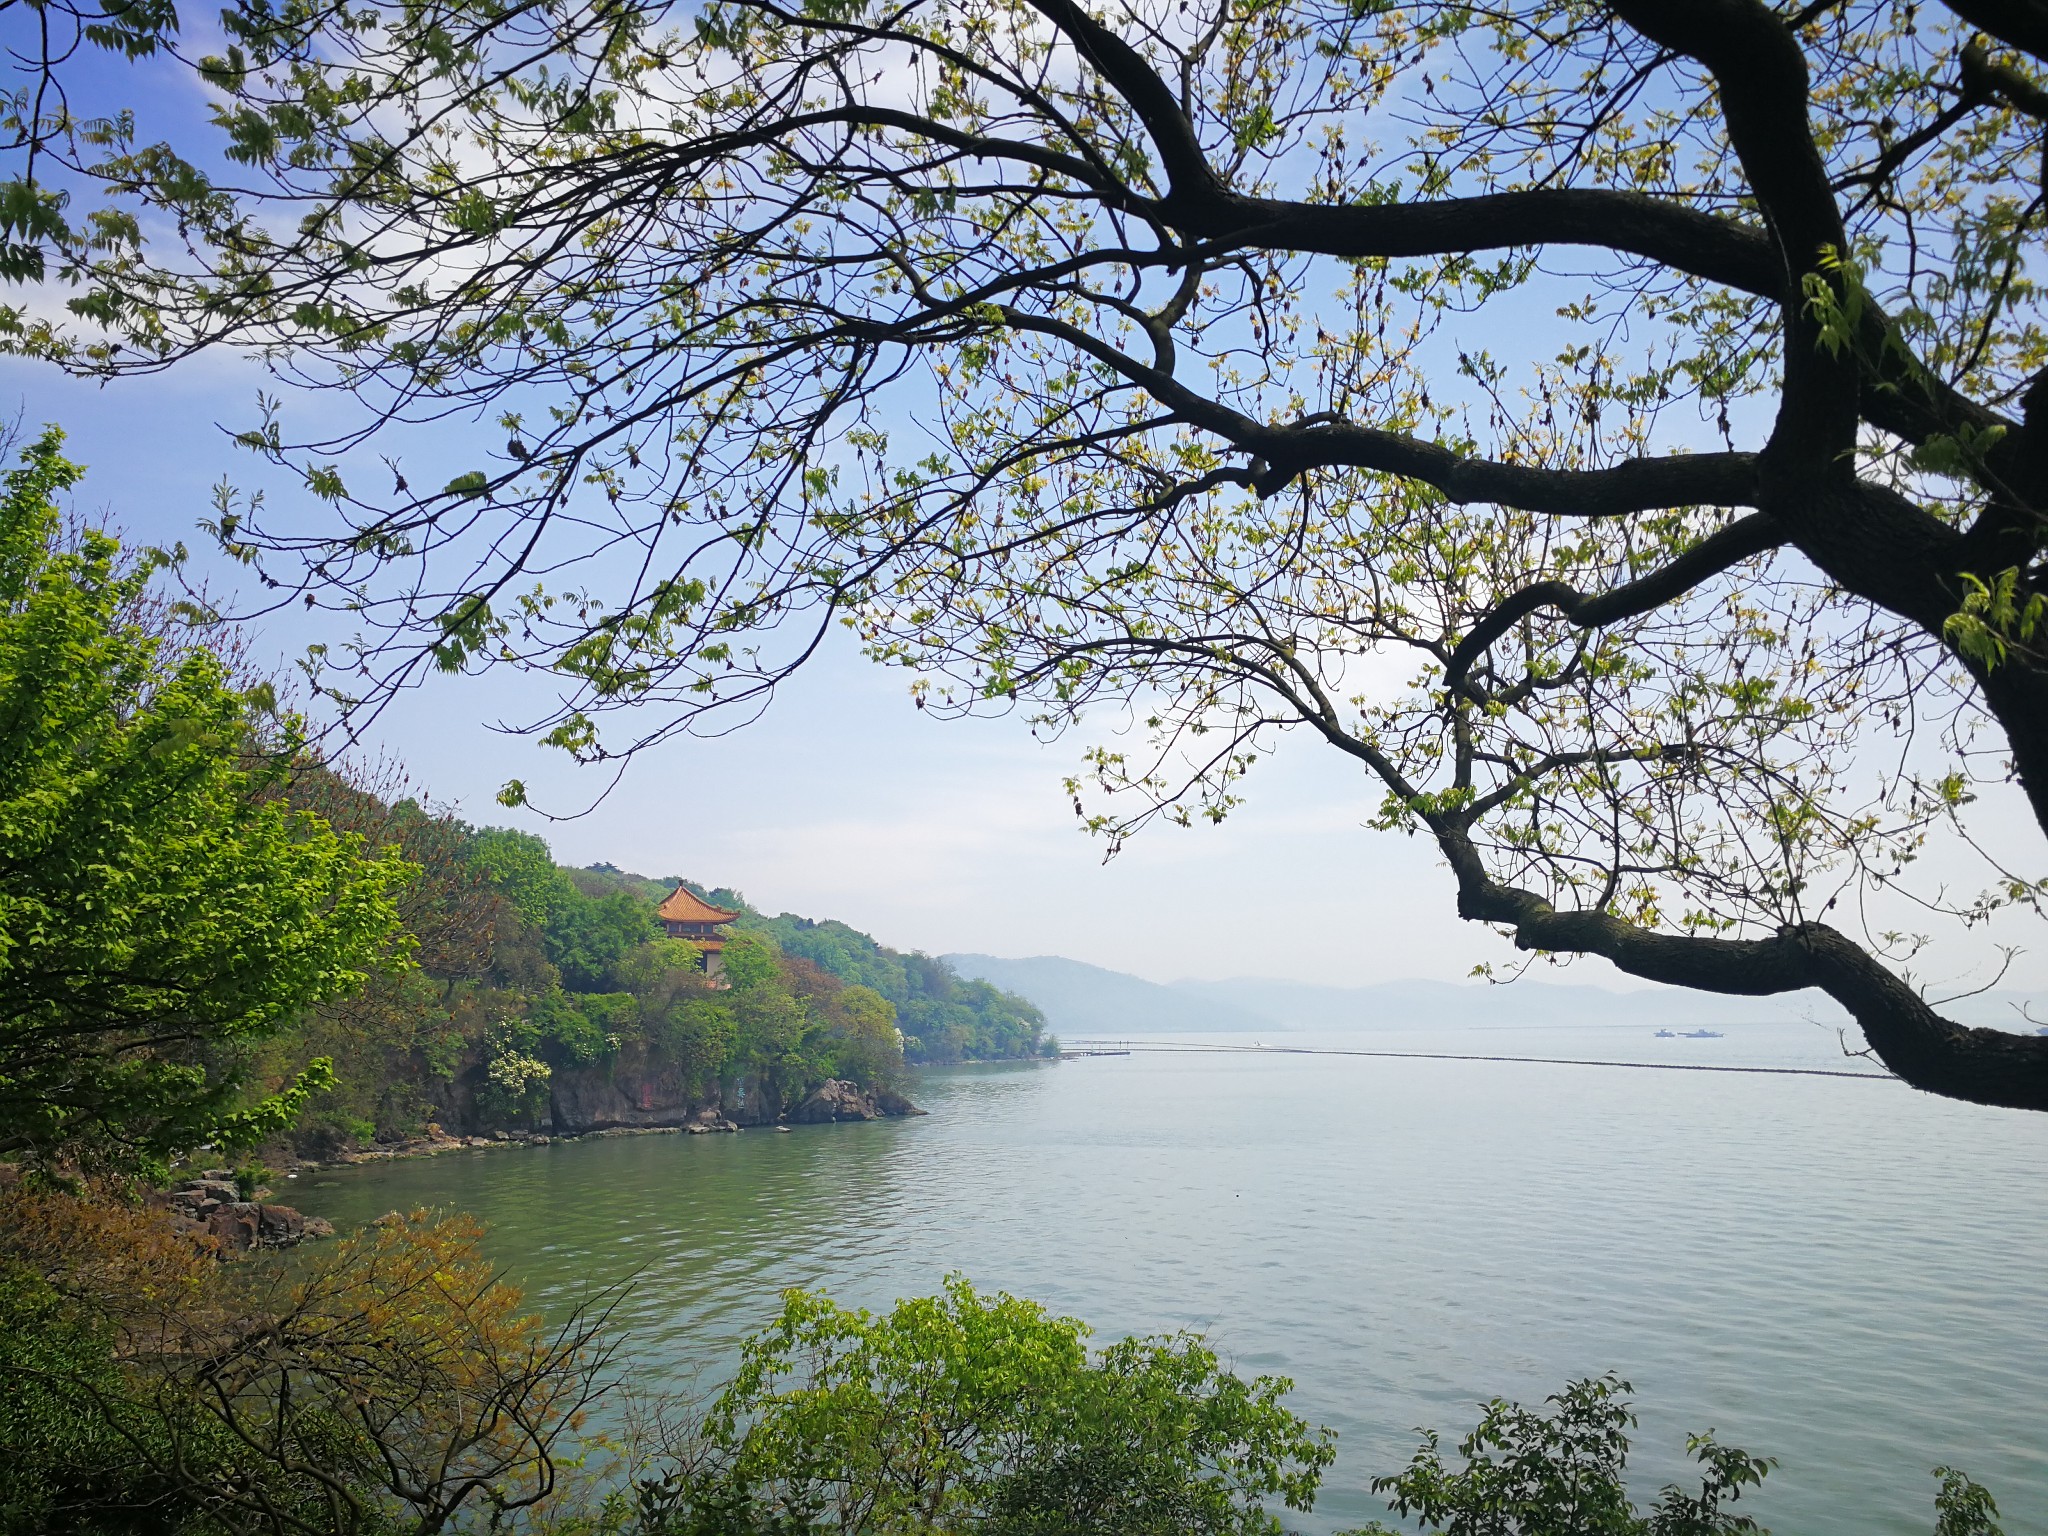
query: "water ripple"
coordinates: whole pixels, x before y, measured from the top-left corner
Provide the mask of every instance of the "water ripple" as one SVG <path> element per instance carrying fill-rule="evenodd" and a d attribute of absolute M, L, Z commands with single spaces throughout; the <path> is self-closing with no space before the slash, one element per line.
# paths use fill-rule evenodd
<path fill-rule="evenodd" d="M 347 1222 L 419 1202 L 474 1209 L 492 1224 L 491 1247 L 545 1308 L 564 1309 L 595 1286 L 638 1275 L 622 1316 L 636 1373 L 652 1384 L 714 1378 L 788 1285 L 824 1286 L 845 1303 L 875 1306 L 934 1289 L 951 1269 L 1088 1319 L 1103 1333 L 1203 1328 L 1240 1369 L 1292 1375 L 1298 1409 L 1341 1430 L 1342 1455 L 1310 1530 L 1323 1530 L 1381 1513 L 1364 1480 L 1405 1461 L 1416 1425 L 1462 1429 L 1485 1394 L 1539 1397 L 1572 1375 L 1613 1368 L 1636 1382 L 1644 1414 L 1638 1465 L 1647 1487 L 1683 1473 L 1683 1432 L 1702 1427 L 1782 1462 L 1757 1504 L 1765 1523 L 1801 1536 L 1924 1536 L 1931 1528 L 1931 1466 L 1952 1459 L 1994 1489 L 2015 1532 L 2048 1530 L 2048 1438 L 2043 1435 L 2048 1250 L 2037 1189 L 2048 1164 L 2048 1118 L 1954 1105 L 1886 1083 L 1333 1057 L 1133 1057 L 931 1074 L 921 1090 L 930 1118 L 733 1137 L 643 1137 L 367 1166 L 297 1185 L 307 1210 Z M 1833 1038 L 1798 1026 L 1756 1026 L 1713 1042 L 1654 1043 L 1760 1065 L 1839 1063 Z M 1519 1054 L 1643 1053 L 1640 1031 L 1517 1030 Z M 1500 1032 L 1474 1031 L 1453 1050 L 1498 1048 Z"/>

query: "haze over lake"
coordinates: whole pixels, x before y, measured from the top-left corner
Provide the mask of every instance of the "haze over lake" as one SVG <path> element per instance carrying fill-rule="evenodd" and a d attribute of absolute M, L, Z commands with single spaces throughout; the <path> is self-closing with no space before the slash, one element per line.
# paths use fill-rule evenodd
<path fill-rule="evenodd" d="M 1144 1055 L 926 1073 L 917 1092 L 928 1118 L 725 1136 L 648 1136 L 458 1154 L 309 1175 L 290 1187 L 304 1209 L 343 1222 L 422 1202 L 472 1210 L 493 1224 L 492 1249 L 548 1310 L 565 1310 L 586 1287 L 638 1273 L 623 1320 L 641 1381 L 715 1380 L 739 1338 L 771 1316 L 779 1287 L 806 1284 L 869 1307 L 935 1289 L 950 1270 L 1087 1319 L 1102 1335 L 1199 1328 L 1243 1371 L 1294 1376 L 1296 1409 L 1341 1431 L 1341 1456 L 1314 1515 L 1288 1524 L 1321 1533 L 1385 1513 L 1363 1484 L 1406 1461 L 1419 1424 L 1461 1434 L 1484 1395 L 1539 1398 L 1573 1376 L 1613 1369 L 1634 1382 L 1644 1419 L 1634 1464 L 1639 1499 L 1683 1471 L 1683 1433 L 1694 1428 L 1780 1460 L 1753 1511 L 1782 1536 L 1924 1536 L 1932 1524 L 1933 1465 L 1954 1461 L 1994 1491 L 2013 1534 L 2048 1529 L 2048 1440 L 2041 1421 L 2048 1370 L 2048 1242 L 2038 1210 L 2048 1119 L 1936 1100 L 1888 1081 L 1281 1054 Z M 1780 1023 L 1730 1027 L 1723 1040 L 1653 1040 L 1647 1028 L 1521 1028 L 1512 1040 L 1518 1054 L 1852 1069 L 1828 1030 Z M 1290 1034 L 1287 1044 L 1497 1053 L 1499 1031 L 1438 1029 L 1335 1037 Z"/>

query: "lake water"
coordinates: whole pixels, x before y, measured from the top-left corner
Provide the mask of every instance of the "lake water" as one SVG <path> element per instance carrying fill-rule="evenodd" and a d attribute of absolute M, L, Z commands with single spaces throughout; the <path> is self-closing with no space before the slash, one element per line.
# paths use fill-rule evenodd
<path fill-rule="evenodd" d="M 1322 1055 L 1150 1054 L 927 1073 L 916 1096 L 933 1112 L 923 1119 L 720 1136 L 648 1136 L 445 1155 L 310 1175 L 286 1187 L 307 1211 L 351 1223 L 417 1203 L 466 1208 L 490 1221 L 492 1251 L 542 1306 L 562 1311 L 590 1285 L 639 1276 L 622 1318 L 641 1382 L 710 1382 L 793 1284 L 871 1307 L 934 1290 L 949 1270 L 1090 1321 L 1101 1335 L 1197 1328 L 1242 1372 L 1291 1375 L 1296 1410 L 1339 1431 L 1341 1454 L 1314 1514 L 1288 1523 L 1318 1533 L 1385 1513 L 1364 1483 L 1405 1463 L 1421 1424 L 1461 1434 L 1490 1394 L 1537 1400 L 1571 1377 L 1612 1369 L 1633 1381 L 1643 1419 L 1633 1462 L 1639 1499 L 1684 1470 L 1683 1433 L 1698 1428 L 1779 1461 L 1753 1511 L 1782 1536 L 1932 1532 L 1932 1466 L 1953 1461 L 1994 1491 L 2011 1533 L 2048 1532 L 2048 1117 L 1955 1105 L 1882 1081 Z M 1266 1037 L 1269 1044 L 1848 1069 L 1830 1032 L 1789 1024 L 1729 1028 L 1720 1041 L 1653 1040 L 1648 1030 L 1535 1028 Z"/>

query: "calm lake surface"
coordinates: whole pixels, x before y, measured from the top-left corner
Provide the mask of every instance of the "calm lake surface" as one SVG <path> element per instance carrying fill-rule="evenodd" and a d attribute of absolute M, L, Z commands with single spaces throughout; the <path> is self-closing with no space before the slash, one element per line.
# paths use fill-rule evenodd
<path fill-rule="evenodd" d="M 916 1095 L 932 1114 L 915 1120 L 714 1136 L 645 1136 L 456 1154 L 309 1175 L 286 1187 L 306 1211 L 349 1223 L 420 1203 L 469 1209 L 490 1221 L 493 1252 L 544 1308 L 563 1311 L 589 1287 L 637 1274 L 623 1317 L 638 1380 L 709 1385 L 788 1286 L 822 1287 L 843 1302 L 874 1307 L 936 1289 L 949 1270 L 1088 1320 L 1100 1335 L 1201 1329 L 1240 1372 L 1291 1375 L 1296 1411 L 1339 1429 L 1341 1454 L 1314 1514 L 1288 1523 L 1317 1533 L 1385 1514 L 1365 1480 L 1404 1464 L 1422 1424 L 1461 1434 L 1487 1395 L 1539 1399 L 1571 1377 L 1612 1369 L 1633 1381 L 1643 1419 L 1633 1463 L 1639 1499 L 1681 1472 L 1689 1428 L 1780 1459 L 1753 1511 L 1782 1536 L 1932 1532 L 1932 1466 L 1955 1462 L 1995 1492 L 2011 1533 L 2048 1532 L 2048 1118 L 1937 1101 L 1886 1081 L 1268 1053 L 1129 1056 L 927 1073 Z M 1831 1032 L 1789 1024 L 1728 1028 L 1723 1040 L 1652 1040 L 1649 1029 L 1518 1029 L 1265 1036 L 1267 1044 L 1848 1068 Z"/>

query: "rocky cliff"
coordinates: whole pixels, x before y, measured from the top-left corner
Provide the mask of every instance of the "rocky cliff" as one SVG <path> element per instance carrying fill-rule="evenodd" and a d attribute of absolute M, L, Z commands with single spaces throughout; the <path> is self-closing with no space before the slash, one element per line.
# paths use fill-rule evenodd
<path fill-rule="evenodd" d="M 562 1134 L 576 1134 L 603 1129 L 681 1127 L 702 1110 L 721 1108 L 718 1099 L 705 1100 L 679 1072 L 648 1063 L 620 1071 L 609 1063 L 581 1068 L 557 1068 L 551 1078 L 552 1130 Z"/>

